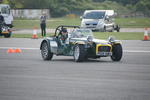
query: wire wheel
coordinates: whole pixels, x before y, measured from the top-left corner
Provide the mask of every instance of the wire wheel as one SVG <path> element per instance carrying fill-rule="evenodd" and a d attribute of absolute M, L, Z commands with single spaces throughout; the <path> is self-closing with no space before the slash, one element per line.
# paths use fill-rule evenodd
<path fill-rule="evenodd" d="M 79 55 L 80 51 L 79 50 L 79 46 L 75 46 L 74 53 L 74 58 L 76 62 L 79 58 Z"/>
<path fill-rule="evenodd" d="M 53 56 L 53 53 L 51 53 L 49 48 L 50 48 L 48 44 L 46 43 L 48 42 L 44 42 L 42 43 L 41 54 L 43 59 L 46 60 L 51 60 Z"/>
<path fill-rule="evenodd" d="M 74 60 L 77 62 L 81 62 L 85 60 L 85 53 L 86 55 L 84 45 L 75 45 L 74 50 Z"/>

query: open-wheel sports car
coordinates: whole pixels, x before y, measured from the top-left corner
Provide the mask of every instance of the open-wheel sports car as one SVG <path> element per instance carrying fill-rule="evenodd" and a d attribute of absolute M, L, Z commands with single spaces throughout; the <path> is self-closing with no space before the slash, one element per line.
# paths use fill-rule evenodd
<path fill-rule="evenodd" d="M 40 47 L 42 58 L 45 60 L 50 60 L 52 59 L 54 54 L 58 56 L 73 56 L 75 62 L 80 62 L 84 61 L 89 58 L 93 58 L 94 59 L 102 57 L 112 57 L 110 58 L 114 61 L 120 61 L 122 57 L 122 46 L 120 41 L 118 40 L 116 40 L 112 37 L 110 37 L 106 40 L 95 39 L 91 30 L 89 29 L 83 29 L 78 26 L 69 26 L 61 25 L 63 26 L 58 26 L 55 31 L 55 35 L 51 37 L 46 37 L 46 38 L 42 40 Z"/>
<path fill-rule="evenodd" d="M 10 38 L 12 33 L 11 29 L 12 28 L 3 23 L 0 23 L 0 36 L 4 36 L 6 38 Z"/>

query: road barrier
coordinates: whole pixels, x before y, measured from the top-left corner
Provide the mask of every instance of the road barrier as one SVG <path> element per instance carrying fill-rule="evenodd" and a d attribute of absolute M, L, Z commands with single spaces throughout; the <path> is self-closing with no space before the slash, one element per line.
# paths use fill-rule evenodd
<path fill-rule="evenodd" d="M 20 48 L 16 48 L 16 49 L 9 48 L 7 51 L 7 53 L 21 53 L 22 52 Z"/>
<path fill-rule="evenodd" d="M 32 39 L 38 39 L 37 32 L 37 27 L 34 27 L 32 37 Z"/>

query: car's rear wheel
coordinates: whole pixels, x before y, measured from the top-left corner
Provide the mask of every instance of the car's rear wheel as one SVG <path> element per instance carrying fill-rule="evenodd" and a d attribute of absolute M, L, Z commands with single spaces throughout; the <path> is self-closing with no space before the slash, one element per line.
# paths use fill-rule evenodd
<path fill-rule="evenodd" d="M 74 53 L 73 57 L 74 55 L 74 60 L 77 62 L 81 62 L 85 60 L 85 53 L 86 55 L 84 45 L 75 45 L 74 49 Z"/>
<path fill-rule="evenodd" d="M 112 48 L 112 54 L 111 59 L 114 61 L 120 61 L 122 57 L 122 48 L 121 44 L 115 44 L 117 45 L 113 45 Z"/>
<path fill-rule="evenodd" d="M 50 48 L 50 46 L 46 43 L 48 42 L 43 42 L 41 46 L 41 54 L 43 59 L 46 60 L 51 60 L 53 56 L 53 53 L 51 53 Z"/>
<path fill-rule="evenodd" d="M 106 26 L 104 26 L 104 28 L 103 32 L 106 32 Z"/>

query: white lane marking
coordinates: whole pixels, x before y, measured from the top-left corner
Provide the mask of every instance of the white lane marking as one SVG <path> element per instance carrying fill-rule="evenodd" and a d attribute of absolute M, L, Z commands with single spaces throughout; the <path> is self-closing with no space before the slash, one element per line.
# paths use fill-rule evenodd
<path fill-rule="evenodd" d="M 40 48 L 33 48 L 19 47 L 0 47 L 0 49 L 7 49 L 11 48 L 14 49 L 19 48 L 23 50 L 40 50 Z M 132 53 L 150 53 L 150 51 L 142 50 L 123 50 L 123 52 Z"/>
<path fill-rule="evenodd" d="M 123 52 L 132 53 L 150 53 L 150 51 L 140 50 L 123 50 Z"/>

